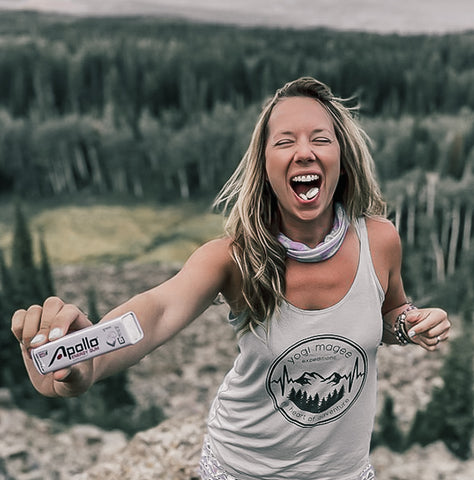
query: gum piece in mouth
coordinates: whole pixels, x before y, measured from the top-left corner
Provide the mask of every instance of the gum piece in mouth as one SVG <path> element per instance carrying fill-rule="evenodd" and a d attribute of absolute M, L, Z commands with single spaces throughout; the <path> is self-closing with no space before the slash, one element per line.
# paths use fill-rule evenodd
<path fill-rule="evenodd" d="M 305 193 L 302 192 L 297 195 L 304 200 L 310 200 L 316 196 L 319 192 L 319 188 L 317 187 L 313 187 Z"/>

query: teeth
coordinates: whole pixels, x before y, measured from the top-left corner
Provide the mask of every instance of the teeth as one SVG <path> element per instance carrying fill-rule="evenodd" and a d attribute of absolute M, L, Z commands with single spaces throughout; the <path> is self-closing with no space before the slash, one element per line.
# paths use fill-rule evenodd
<path fill-rule="evenodd" d="M 315 181 L 319 179 L 319 175 L 313 174 L 309 175 L 300 175 L 292 178 L 292 181 L 295 182 L 308 182 Z"/>
<path fill-rule="evenodd" d="M 306 200 L 310 200 L 316 196 L 319 192 L 319 188 L 315 187 L 313 188 L 312 188 L 306 193 L 307 194 L 301 193 L 298 195 L 301 199 Z"/>

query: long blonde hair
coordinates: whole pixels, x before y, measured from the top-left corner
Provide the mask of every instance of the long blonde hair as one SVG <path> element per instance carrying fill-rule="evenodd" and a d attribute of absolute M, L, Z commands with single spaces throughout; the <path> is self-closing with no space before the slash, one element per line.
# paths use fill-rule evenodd
<path fill-rule="evenodd" d="M 283 98 L 301 96 L 315 99 L 327 110 L 333 121 L 341 152 L 341 167 L 345 173 L 340 179 L 333 199 L 342 203 L 351 221 L 362 215 L 385 215 L 385 206 L 374 173 L 374 163 L 368 147 L 368 137 L 352 116 L 353 109 L 344 106 L 345 100 L 335 97 L 326 85 L 310 77 L 304 77 L 288 83 L 276 92 L 273 98 L 265 104 L 255 126 L 249 146 L 240 163 L 215 200 L 214 206 L 227 212 L 226 233 L 233 239 L 232 250 L 233 257 L 242 275 L 242 290 L 245 306 L 241 314 L 246 316 L 239 333 L 243 333 L 267 322 L 278 309 L 285 296 L 285 250 L 276 239 L 279 215 L 276 198 L 266 179 L 265 166 L 265 151 L 268 134 L 268 123 L 275 105 Z"/>

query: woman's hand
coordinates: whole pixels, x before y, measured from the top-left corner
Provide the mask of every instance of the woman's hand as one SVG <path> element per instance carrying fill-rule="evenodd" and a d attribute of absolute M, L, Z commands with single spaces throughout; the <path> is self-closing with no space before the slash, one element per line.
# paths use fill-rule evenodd
<path fill-rule="evenodd" d="M 31 350 L 48 342 L 62 337 L 68 333 L 82 329 L 92 324 L 85 314 L 74 305 L 66 304 L 57 297 L 50 297 L 44 302 L 43 306 L 35 305 L 25 310 L 17 310 L 12 317 L 12 332 L 20 343 L 23 358 L 28 374 L 33 385 L 41 394 L 51 397 L 59 396 L 64 397 L 76 396 L 84 392 L 92 385 L 92 360 L 84 361 L 69 368 L 43 375 L 38 372 L 31 357 Z"/>
<path fill-rule="evenodd" d="M 440 343 L 446 341 L 449 337 L 451 323 L 448 318 L 447 314 L 444 310 L 437 308 L 424 308 L 412 310 L 406 313 L 406 321 L 408 328 L 408 334 L 412 342 L 417 344 L 429 351 L 433 351 L 437 349 Z"/>

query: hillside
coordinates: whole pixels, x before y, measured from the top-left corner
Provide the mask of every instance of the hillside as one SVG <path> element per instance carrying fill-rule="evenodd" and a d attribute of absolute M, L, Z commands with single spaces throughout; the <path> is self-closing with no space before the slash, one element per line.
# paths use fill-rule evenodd
<path fill-rule="evenodd" d="M 280 26 L 292 28 L 323 27 L 369 31 L 384 33 L 394 32 L 407 33 L 440 33 L 472 29 L 472 19 L 474 15 L 474 7 L 472 3 L 461 0 L 446 2 L 442 0 L 418 0 L 402 4 L 396 0 L 386 0 L 379 2 L 372 0 L 352 0 L 348 2 L 329 2 L 325 0 L 314 0 L 310 2 L 303 0 L 285 0 L 277 2 L 270 0 L 235 0 L 231 2 L 223 2 L 219 0 L 201 0 L 197 2 L 189 0 L 103 0 L 99 4 L 94 0 L 83 0 L 79 2 L 60 2 L 53 0 L 25 0 L 13 2 L 9 0 L 0 0 L 0 8 L 37 10 L 43 12 L 53 12 L 74 15 L 108 16 L 113 15 L 140 15 L 184 18 L 193 20 L 226 24 Z"/>
<path fill-rule="evenodd" d="M 157 404 L 161 406 L 169 420 L 151 430 L 138 434 L 130 444 L 120 432 L 107 433 L 91 426 L 78 426 L 64 431 L 52 422 L 29 418 L 22 413 L 14 410 L 7 414 L 4 408 L 10 406 L 4 394 L 0 401 L 0 430 L 2 439 L 9 439 L 0 456 L 9 471 L 16 470 L 15 480 L 38 478 L 45 480 L 69 480 L 74 473 L 76 480 L 116 479 L 118 474 L 125 480 L 148 479 L 152 468 L 154 473 L 163 472 L 159 480 L 191 480 L 198 458 L 204 423 L 210 403 L 227 370 L 231 367 L 237 351 L 233 332 L 226 323 L 226 306 L 216 304 L 178 336 L 129 371 L 129 378 L 137 399 L 143 405 Z M 381 347 L 379 353 L 379 408 L 387 392 L 394 397 L 396 413 L 404 430 L 408 427 L 417 409 L 428 401 L 431 389 L 440 382 L 438 373 L 444 351 L 430 354 L 418 348 Z M 90 284 L 97 285 L 100 311 L 104 311 L 136 292 L 152 286 L 168 277 L 175 270 L 151 264 L 127 263 L 121 266 L 72 266 L 57 268 L 55 274 L 59 294 L 69 301 L 86 306 L 85 291 Z M 454 480 L 468 480 L 474 471 L 473 461 L 463 463 L 451 456 L 440 443 L 421 449 L 417 446 L 402 456 L 391 453 L 382 447 L 374 452 L 373 461 L 379 471 L 378 480 L 427 480 L 447 478 Z M 150 460 L 157 463 L 151 468 Z M 79 475 L 86 470 L 89 474 Z M 421 459 L 424 466 L 420 469 Z"/>

